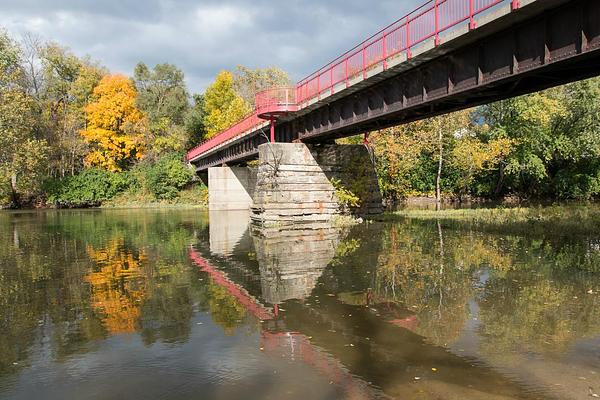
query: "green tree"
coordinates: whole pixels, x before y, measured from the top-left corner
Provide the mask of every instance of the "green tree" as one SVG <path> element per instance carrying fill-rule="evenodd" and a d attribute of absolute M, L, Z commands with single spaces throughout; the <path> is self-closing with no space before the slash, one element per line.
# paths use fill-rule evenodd
<path fill-rule="evenodd" d="M 34 194 L 39 187 L 39 176 L 42 170 L 47 154 L 47 147 L 46 142 L 35 137 L 34 132 L 35 120 L 32 114 L 33 100 L 26 92 L 22 85 L 24 81 L 24 72 L 22 66 L 22 53 L 18 45 L 9 38 L 7 34 L 0 32 L 0 193 L 4 198 L 8 195 L 13 206 L 19 206 L 23 195 Z"/>
<path fill-rule="evenodd" d="M 184 73 L 173 64 L 158 64 L 151 70 L 143 63 L 138 63 L 134 71 L 134 80 L 138 94 L 136 102 L 139 109 L 147 116 L 148 128 L 146 132 L 147 155 L 152 158 L 156 158 L 161 154 L 166 152 L 183 150 L 188 141 L 188 133 L 184 126 L 185 121 L 189 108 L 188 95 L 184 80 Z"/>
<path fill-rule="evenodd" d="M 185 118 L 185 127 L 188 137 L 188 142 L 186 147 L 189 149 L 201 143 L 206 135 L 206 130 L 204 122 L 206 115 L 204 95 L 199 94 L 194 94 L 193 97 L 194 105 L 187 111 Z"/>
<path fill-rule="evenodd" d="M 174 65 L 170 64 L 157 64 L 151 71 L 144 63 L 140 62 L 136 66 L 134 70 L 134 80 L 138 92 L 137 105 L 139 109 L 146 113 L 151 123 L 155 123 L 167 118 L 172 124 L 183 125 L 185 115 L 189 107 L 188 95 L 184 79 L 184 73 Z"/>

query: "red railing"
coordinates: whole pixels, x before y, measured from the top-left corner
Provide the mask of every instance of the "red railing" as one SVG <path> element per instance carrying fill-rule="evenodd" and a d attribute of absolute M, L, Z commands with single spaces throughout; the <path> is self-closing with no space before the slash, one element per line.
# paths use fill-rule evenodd
<path fill-rule="evenodd" d="M 276 88 L 271 88 L 260 92 L 256 94 L 255 109 L 257 114 L 262 118 L 267 119 L 272 116 L 283 113 L 297 111 L 296 87 L 278 87 Z"/>
<path fill-rule="evenodd" d="M 476 16 L 502 3 L 510 3 L 513 9 L 519 8 L 519 0 L 429 0 L 428 2 L 385 28 L 333 61 L 302 80 L 293 88 L 280 88 L 270 89 L 257 95 L 257 109 L 255 113 L 190 151 L 187 158 L 191 160 L 225 142 L 263 123 L 259 115 L 263 117 L 268 116 L 268 111 L 281 106 L 281 111 L 295 111 L 304 107 L 312 100 L 319 100 L 323 95 L 333 94 L 335 90 L 347 88 L 357 78 L 367 79 L 369 71 L 380 65 L 386 70 L 390 61 L 402 56 L 409 60 L 412 56 L 412 49 L 428 40 L 432 39 L 435 46 L 440 45 L 440 35 L 462 23 L 468 22 L 470 29 L 474 28 Z M 295 103 L 288 101 L 293 92 L 295 99 Z M 282 95 L 289 97 L 282 99 Z"/>
<path fill-rule="evenodd" d="M 244 119 L 222 132 L 205 141 L 188 152 L 187 157 L 188 160 L 192 160 L 210 150 L 251 130 L 255 130 L 260 125 L 265 124 L 265 120 L 258 117 L 257 113 L 254 113 L 244 118 Z"/>
<path fill-rule="evenodd" d="M 386 69 L 390 60 L 403 54 L 409 60 L 412 56 L 411 49 L 432 38 L 435 46 L 439 44 L 441 34 L 461 23 L 468 21 L 471 29 L 475 27 L 474 17 L 501 3 L 511 2 L 514 7 L 518 7 L 518 1 L 514 0 L 430 0 L 417 9 L 393 23 L 298 83 L 298 101 L 299 105 L 320 97 L 325 93 L 334 91 L 338 85 L 342 88 L 349 86 L 351 81 L 358 77 L 367 78 L 368 71 L 377 66 L 382 66 Z"/>

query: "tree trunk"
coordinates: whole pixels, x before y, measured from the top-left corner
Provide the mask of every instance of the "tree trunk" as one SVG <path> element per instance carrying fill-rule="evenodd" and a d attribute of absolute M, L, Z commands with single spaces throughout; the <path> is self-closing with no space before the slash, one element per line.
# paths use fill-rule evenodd
<path fill-rule="evenodd" d="M 500 195 L 502 191 L 504 181 L 505 173 L 505 168 L 504 163 L 501 163 L 499 170 L 499 176 L 496 187 L 494 193 L 494 197 L 498 198 Z"/>
<path fill-rule="evenodd" d="M 16 174 L 12 174 L 11 177 L 11 199 L 12 207 L 17 208 L 20 206 L 19 197 L 18 198 L 17 187 L 17 178 Z"/>
<path fill-rule="evenodd" d="M 441 208 L 441 176 L 443 164 L 443 135 L 442 128 L 440 125 L 438 128 L 439 154 L 438 163 L 438 167 L 436 179 L 436 209 L 438 212 Z"/>

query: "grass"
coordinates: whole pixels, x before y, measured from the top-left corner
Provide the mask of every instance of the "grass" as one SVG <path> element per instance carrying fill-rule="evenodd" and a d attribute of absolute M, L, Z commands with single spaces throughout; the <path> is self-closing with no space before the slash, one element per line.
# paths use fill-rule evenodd
<path fill-rule="evenodd" d="M 412 220 L 440 220 L 466 224 L 476 228 L 497 230 L 501 228 L 524 233 L 542 233 L 548 230 L 555 231 L 559 228 L 564 234 L 575 233 L 583 233 L 600 232 L 600 204 L 591 204 L 583 205 L 556 205 L 544 207 L 540 206 L 533 207 L 497 208 L 458 209 L 448 209 L 439 211 L 429 210 L 405 210 L 384 214 L 380 220 L 387 221 Z"/>
<path fill-rule="evenodd" d="M 205 187 L 196 186 L 186 189 L 179 192 L 176 198 L 168 200 L 158 200 L 151 194 L 139 192 L 125 192 L 108 201 L 103 202 L 101 208 L 206 208 L 208 204 L 208 193 Z"/>

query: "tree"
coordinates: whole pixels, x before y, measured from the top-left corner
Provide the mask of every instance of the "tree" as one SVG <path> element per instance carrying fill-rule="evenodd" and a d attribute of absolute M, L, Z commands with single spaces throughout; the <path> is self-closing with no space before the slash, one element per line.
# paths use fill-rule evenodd
<path fill-rule="evenodd" d="M 256 93 L 269 88 L 280 86 L 288 86 L 292 84 L 287 73 L 278 67 L 270 67 L 262 69 L 252 69 L 238 65 L 233 75 L 233 86 L 236 93 L 241 97 L 253 108 L 255 105 L 255 97 Z"/>
<path fill-rule="evenodd" d="M 151 71 L 145 64 L 141 62 L 136 65 L 134 72 L 134 80 L 138 92 L 137 105 L 140 110 L 146 113 L 151 123 L 159 122 L 162 119 L 168 119 L 172 124 L 183 125 L 185 115 L 189 107 L 188 96 L 184 80 L 184 73 L 174 65 L 170 64 L 157 64 Z"/>
<path fill-rule="evenodd" d="M 485 170 L 493 170 L 512 152 L 513 141 L 506 138 L 500 138 L 494 139 L 487 143 L 483 142 L 473 135 L 468 135 L 459 139 L 451 152 L 450 159 L 450 165 L 456 169 L 460 174 L 457 184 L 458 195 L 461 197 L 467 193 L 471 187 L 476 176 Z"/>
<path fill-rule="evenodd" d="M 380 188 L 383 196 L 392 201 L 410 195 L 415 189 L 415 182 L 413 178 L 414 167 L 419 164 L 422 153 L 431 152 L 432 138 L 422 136 L 430 133 L 416 128 L 420 125 L 414 123 L 399 126 L 375 132 L 371 135 L 370 140 L 373 146 L 376 159 L 376 166 Z"/>
<path fill-rule="evenodd" d="M 250 113 L 251 109 L 250 105 L 234 91 L 234 78 L 232 73 L 228 71 L 221 71 L 217 76 L 215 80 L 207 89 L 204 96 L 206 117 L 204 119 L 204 125 L 206 129 L 206 136 L 209 138 L 228 128 L 243 118 Z"/>
<path fill-rule="evenodd" d="M 436 178 L 436 206 L 439 210 L 441 201 L 441 184 L 443 165 L 445 154 L 445 147 L 447 146 L 447 142 L 453 139 L 462 132 L 469 129 L 471 112 L 468 110 L 464 110 L 435 117 L 430 119 L 431 127 L 434 131 L 437 138 L 437 158 L 438 164 Z"/>
<path fill-rule="evenodd" d="M 103 78 L 93 92 L 95 101 L 86 107 L 88 126 L 81 133 L 92 149 L 86 158 L 86 163 L 91 166 L 95 166 L 112 171 L 120 171 L 134 160 L 143 158 L 143 145 L 141 141 L 141 130 L 140 126 L 143 116 L 136 106 L 136 100 L 137 92 L 131 80 L 122 75 L 110 75 Z"/>
<path fill-rule="evenodd" d="M 73 175 L 83 167 L 83 159 L 87 152 L 87 145 L 78 132 L 85 127 L 85 109 L 94 88 L 106 72 L 102 67 L 86 58 L 80 59 L 69 50 L 54 43 L 43 44 L 38 39 L 30 37 L 26 42 L 25 72 L 27 85 L 26 89 L 35 101 L 33 111 L 37 120 L 35 126 L 36 134 L 51 143 L 48 164 L 48 176 L 58 176 Z"/>
<path fill-rule="evenodd" d="M 0 193 L 9 194 L 12 205 L 16 207 L 20 205 L 21 195 L 34 193 L 39 187 L 39 175 L 47 153 L 47 146 L 45 140 L 38 140 L 34 135 L 34 125 L 35 121 L 31 112 L 33 100 L 26 92 L 22 85 L 24 81 L 24 72 L 22 66 L 21 49 L 4 33 L 0 32 Z"/>
<path fill-rule="evenodd" d="M 188 137 L 187 148 L 191 148 L 202 142 L 206 134 L 206 129 L 204 124 L 204 120 L 206 116 L 205 103 L 204 96 L 200 94 L 193 94 L 194 105 L 187 111 L 185 118 L 185 127 Z"/>

